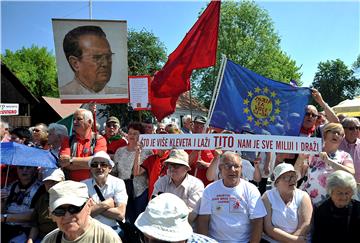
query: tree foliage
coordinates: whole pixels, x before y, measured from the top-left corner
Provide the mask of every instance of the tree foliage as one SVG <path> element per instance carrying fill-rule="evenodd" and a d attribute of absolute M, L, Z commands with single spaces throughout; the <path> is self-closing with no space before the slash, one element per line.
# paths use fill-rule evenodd
<path fill-rule="evenodd" d="M 280 49 L 280 38 L 274 29 L 273 23 L 267 12 L 259 7 L 255 2 L 249 1 L 233 2 L 235 1 L 222 1 L 217 56 L 217 64 L 215 68 L 204 69 L 194 73 L 193 78 L 193 87 L 195 87 L 195 95 L 208 107 L 210 103 L 221 59 L 223 53 L 226 57 L 247 68 L 268 78 L 288 83 L 292 79 L 299 81 L 301 75 L 295 61 Z"/>
<path fill-rule="evenodd" d="M 5 55 L 0 56 L 2 61 L 32 93 L 37 97 L 45 96 L 58 97 L 57 77 L 56 68 L 56 61 L 54 55 L 48 51 L 46 47 L 38 47 L 33 45 L 29 48 L 22 47 L 24 48 L 13 52 L 8 49 L 5 51 Z"/>
<path fill-rule="evenodd" d="M 354 71 L 346 66 L 344 62 L 339 59 L 322 62 L 318 63 L 318 71 L 316 72 L 314 80 L 312 84 L 313 87 L 319 90 L 322 95 L 324 100 L 331 106 L 337 105 L 340 102 L 347 99 L 351 99 L 359 93 L 360 87 L 360 79 L 355 77 Z"/>
<path fill-rule="evenodd" d="M 160 70 L 167 58 L 166 51 L 164 44 L 153 33 L 144 29 L 140 31 L 130 30 L 128 33 L 128 62 L 129 70 L 128 68 L 129 75 L 135 76 L 140 75 L 148 75 L 153 76 L 155 71 Z M 152 114 L 146 111 L 134 112 L 131 107 L 126 104 L 114 104 L 112 105 L 108 105 L 106 109 L 102 112 L 117 116 L 120 120 L 122 125 L 127 125 L 129 121 L 136 120 L 152 119 Z"/>

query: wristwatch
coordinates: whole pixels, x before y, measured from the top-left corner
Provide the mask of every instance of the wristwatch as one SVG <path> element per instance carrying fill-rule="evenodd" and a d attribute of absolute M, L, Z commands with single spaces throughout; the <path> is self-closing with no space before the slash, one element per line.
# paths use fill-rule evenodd
<path fill-rule="evenodd" d="M 3 214 L 3 222 L 6 223 L 8 215 L 7 214 Z"/>

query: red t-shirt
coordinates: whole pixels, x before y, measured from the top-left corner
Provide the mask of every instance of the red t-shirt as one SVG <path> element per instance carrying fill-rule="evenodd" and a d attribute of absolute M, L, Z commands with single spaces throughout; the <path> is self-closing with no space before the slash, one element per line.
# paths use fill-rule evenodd
<path fill-rule="evenodd" d="M 88 157 L 93 155 L 90 148 L 91 142 L 91 133 L 89 133 L 87 137 L 85 139 L 81 139 L 77 134 L 75 139 L 77 143 L 76 152 L 75 158 L 76 157 Z M 90 170 L 88 169 L 81 169 L 79 170 L 69 170 L 68 179 L 76 181 L 79 181 L 84 180 L 90 178 Z M 96 144 L 94 148 L 94 153 L 101 151 L 107 151 L 106 141 L 104 137 L 100 135 L 97 136 Z M 65 138 L 62 143 L 59 154 L 62 155 L 66 155 L 70 156 L 72 155 L 70 146 L 71 146 L 70 142 L 70 138 Z"/>
<path fill-rule="evenodd" d="M 196 167 L 196 163 L 193 163 L 191 167 L 191 171 L 188 173 L 196 177 L 201 180 L 204 184 L 205 187 L 207 185 L 211 182 L 207 180 L 206 174 L 207 168 L 198 168 Z M 202 150 L 201 153 L 201 159 L 206 162 L 209 164 L 214 157 L 214 156 L 211 150 Z M 185 151 L 189 154 L 193 151 L 191 150 L 187 150 Z M 196 174 L 195 176 L 195 172 L 196 170 Z M 198 160 L 197 158 L 196 161 Z"/>
<path fill-rule="evenodd" d="M 114 154 L 118 148 L 126 146 L 128 143 L 128 141 L 126 139 L 122 138 L 114 140 L 109 139 L 106 135 L 104 136 L 107 142 L 107 153 L 110 154 Z M 110 140 L 112 141 L 109 141 Z"/>

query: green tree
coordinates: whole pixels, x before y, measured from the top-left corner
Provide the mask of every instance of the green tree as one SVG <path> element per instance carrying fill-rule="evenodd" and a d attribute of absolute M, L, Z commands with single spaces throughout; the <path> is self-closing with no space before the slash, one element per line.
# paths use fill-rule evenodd
<path fill-rule="evenodd" d="M 128 33 L 128 64 L 129 68 L 128 70 L 129 74 L 134 76 L 139 75 L 148 75 L 153 76 L 155 71 L 160 70 L 167 58 L 166 51 L 164 44 L 153 33 L 144 29 L 140 31 L 130 30 Z M 135 112 L 131 110 L 133 109 L 127 105 L 129 104 L 114 104 L 106 106 L 108 107 L 102 112 L 117 116 L 120 120 L 122 125 L 127 125 L 130 121 L 134 120 L 138 120 L 151 119 L 153 115 L 149 112 L 145 111 Z"/>
<path fill-rule="evenodd" d="M 0 56 L 2 61 L 33 94 L 37 97 L 45 96 L 58 97 L 57 77 L 56 68 L 56 61 L 54 55 L 48 51 L 46 47 L 38 47 L 34 45 L 29 48 L 24 47 L 20 50 L 13 52 L 7 49 L 4 55 Z"/>
<path fill-rule="evenodd" d="M 333 106 L 346 99 L 351 99 L 358 94 L 358 92 L 360 89 L 360 79 L 355 77 L 354 71 L 346 66 L 344 62 L 339 59 L 322 62 L 318 63 L 318 71 L 316 72 L 314 80 L 312 84 L 313 87 L 319 90 L 322 95 L 324 100 L 331 106 Z"/>
<path fill-rule="evenodd" d="M 217 64 L 215 68 L 210 68 L 201 70 L 194 73 L 192 80 L 195 94 L 199 100 L 203 102 L 205 106 L 209 107 L 221 59 L 223 53 L 226 57 L 247 68 L 268 78 L 288 83 L 293 79 L 299 81 L 301 76 L 299 69 L 294 61 L 285 53 L 280 49 L 280 38 L 275 31 L 272 21 L 267 12 L 252 1 L 243 1 L 239 2 L 231 1 L 222 1 L 217 56 Z"/>

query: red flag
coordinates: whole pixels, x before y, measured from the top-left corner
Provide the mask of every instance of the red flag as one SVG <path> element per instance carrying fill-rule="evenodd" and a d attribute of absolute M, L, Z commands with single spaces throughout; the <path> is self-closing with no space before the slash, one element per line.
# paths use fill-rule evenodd
<path fill-rule="evenodd" d="M 168 115 L 172 114 L 175 110 L 176 102 L 180 94 L 189 90 L 190 88 L 190 78 L 191 74 L 194 69 L 203 68 L 215 65 L 216 61 L 216 56 L 220 10 L 220 1 L 211 1 L 211 2 L 197 21 L 187 34 L 180 44 L 169 57 L 167 62 L 161 71 L 155 74 L 154 79 L 151 85 L 152 97 L 152 110 L 154 114 L 159 121 Z"/>

